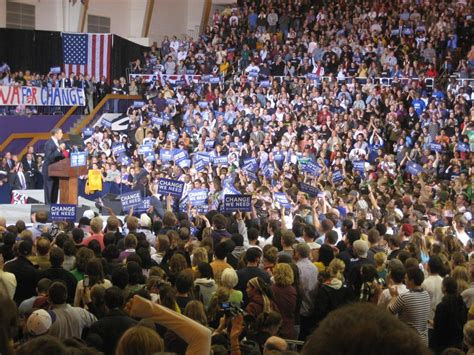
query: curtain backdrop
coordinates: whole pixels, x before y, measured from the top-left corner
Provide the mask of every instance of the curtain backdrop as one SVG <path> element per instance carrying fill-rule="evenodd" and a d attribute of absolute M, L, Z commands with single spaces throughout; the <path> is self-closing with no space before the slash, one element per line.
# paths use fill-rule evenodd
<path fill-rule="evenodd" d="M 111 65 L 111 72 L 110 74 L 111 78 L 118 78 L 121 76 L 125 76 L 125 70 L 129 65 L 130 62 L 135 60 L 138 58 L 143 58 L 143 52 L 149 50 L 149 47 L 145 47 L 128 40 L 117 35 L 114 35 L 113 38 Z"/>
<path fill-rule="evenodd" d="M 48 73 L 50 68 L 59 66 L 62 68 L 63 59 L 61 33 L 52 31 L 21 30 L 17 29 L 10 29 L 0 28 L 0 63 L 5 62 L 11 67 L 12 71 L 28 69 L 35 72 Z M 111 62 L 110 78 L 118 78 L 125 75 L 125 70 L 131 61 L 143 57 L 143 52 L 150 48 L 137 44 L 114 34 Z"/>
<path fill-rule="evenodd" d="M 48 73 L 51 67 L 61 66 L 63 61 L 62 46 L 60 32 L 11 29 L 2 28 L 0 31 L 0 63 L 5 62 L 10 66 L 12 70 L 23 70 L 28 69 L 35 72 Z"/>

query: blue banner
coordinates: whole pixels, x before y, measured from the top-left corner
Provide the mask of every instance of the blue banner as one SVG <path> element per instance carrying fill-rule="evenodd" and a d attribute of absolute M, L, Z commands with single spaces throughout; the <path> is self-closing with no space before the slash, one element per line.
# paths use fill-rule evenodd
<path fill-rule="evenodd" d="M 199 162 L 197 161 L 203 160 L 205 164 L 207 164 L 211 162 L 211 157 L 210 159 L 209 153 L 199 152 L 200 153 L 196 153 L 193 157 L 193 161 L 195 162 Z"/>
<path fill-rule="evenodd" d="M 120 195 L 120 200 L 122 205 L 122 209 L 125 211 L 130 209 L 130 208 L 138 206 L 142 206 L 143 204 L 142 196 L 140 191 L 131 191 Z"/>
<path fill-rule="evenodd" d="M 250 158 L 244 160 L 242 169 L 248 171 L 256 171 L 258 166 L 256 158 Z"/>
<path fill-rule="evenodd" d="M 149 145 L 142 145 L 144 144 L 140 145 L 138 149 L 138 153 L 141 154 L 146 155 L 153 152 L 153 147 Z"/>
<path fill-rule="evenodd" d="M 160 149 L 160 159 L 163 163 L 167 163 L 173 160 L 173 154 L 171 150 L 167 149 Z"/>
<path fill-rule="evenodd" d="M 442 152 L 443 150 L 443 146 L 441 144 L 437 143 L 431 143 L 430 146 L 430 150 L 436 152 Z"/>
<path fill-rule="evenodd" d="M 365 171 L 365 161 L 354 161 L 353 163 L 353 167 L 355 171 L 357 171 L 361 173 L 364 173 Z"/>
<path fill-rule="evenodd" d="M 205 147 L 209 149 L 213 149 L 215 145 L 215 140 L 213 140 L 207 139 L 204 144 Z"/>
<path fill-rule="evenodd" d="M 315 176 L 319 176 L 321 174 L 322 168 L 319 164 L 317 164 L 312 161 L 307 161 L 307 162 L 302 164 L 301 166 L 301 170 Z"/>
<path fill-rule="evenodd" d="M 118 157 L 118 161 L 123 165 L 130 165 L 131 161 L 131 158 L 128 156 L 124 154 L 123 154 Z"/>
<path fill-rule="evenodd" d="M 93 132 L 94 134 L 94 129 L 93 129 L 90 127 L 86 127 L 83 131 L 83 133 L 84 137 L 88 137 L 92 136 Z"/>
<path fill-rule="evenodd" d="M 187 151 L 186 151 L 182 149 L 174 149 L 173 152 L 173 156 L 174 160 L 177 164 L 182 161 L 186 159 L 187 159 L 188 155 Z"/>
<path fill-rule="evenodd" d="M 213 158 L 213 165 L 215 166 L 224 165 L 228 165 L 228 156 L 226 155 L 224 156 L 217 156 Z"/>
<path fill-rule="evenodd" d="M 176 164 L 181 168 L 187 168 L 191 167 L 191 160 L 189 159 L 184 159 L 180 161 Z"/>
<path fill-rule="evenodd" d="M 199 161 L 195 162 L 194 167 L 197 171 L 201 171 L 205 169 L 207 165 L 205 161 L 203 160 L 197 160 Z"/>
<path fill-rule="evenodd" d="M 275 192 L 274 195 L 275 202 L 277 202 L 280 206 L 284 208 L 289 209 L 291 208 L 291 204 L 287 197 L 284 193 L 280 192 Z"/>
<path fill-rule="evenodd" d="M 76 212 L 77 206 L 72 204 L 53 204 L 51 205 L 50 206 L 50 216 L 51 220 L 55 221 L 60 220 L 69 220 L 76 221 Z"/>
<path fill-rule="evenodd" d="M 251 206 L 252 195 L 245 195 L 225 194 L 224 197 L 224 201 L 223 208 L 224 212 L 233 212 L 237 211 L 244 212 L 251 212 L 252 209 Z"/>
<path fill-rule="evenodd" d="M 341 170 L 336 170 L 335 172 L 334 170 L 332 177 L 333 183 L 335 183 L 339 182 L 343 180 L 343 178 Z"/>
<path fill-rule="evenodd" d="M 87 162 L 88 152 L 72 152 L 70 155 L 70 166 L 73 167 L 77 167 L 86 166 L 87 164 Z"/>
<path fill-rule="evenodd" d="M 114 155 L 117 156 L 122 155 L 120 154 L 125 153 L 126 150 L 124 144 L 120 143 L 112 146 L 112 148 L 111 148 Z"/>
<path fill-rule="evenodd" d="M 199 206 L 206 205 L 208 202 L 208 194 L 209 190 L 207 189 L 194 189 L 189 192 L 188 196 L 189 202 L 190 202 L 192 206 Z"/>
<path fill-rule="evenodd" d="M 164 178 L 160 178 L 158 184 L 158 193 L 164 195 L 169 195 L 169 194 L 177 197 L 181 197 L 184 187 L 184 182 Z"/>
<path fill-rule="evenodd" d="M 320 191 L 317 187 L 313 186 L 303 182 L 300 182 L 299 187 L 301 192 L 303 192 L 309 194 L 310 196 L 317 197 Z"/>
<path fill-rule="evenodd" d="M 414 175 L 418 175 L 424 171 L 423 167 L 420 165 L 416 163 L 410 161 L 406 163 L 406 170 L 409 174 Z"/>
<path fill-rule="evenodd" d="M 457 146 L 457 151 L 462 152 L 469 152 L 470 150 L 469 144 L 461 142 L 459 142 Z"/>

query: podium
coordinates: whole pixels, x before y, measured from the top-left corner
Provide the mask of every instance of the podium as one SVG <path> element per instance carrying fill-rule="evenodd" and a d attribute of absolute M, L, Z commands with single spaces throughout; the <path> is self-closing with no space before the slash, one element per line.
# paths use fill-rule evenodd
<path fill-rule="evenodd" d="M 64 204 L 73 204 L 77 205 L 78 199 L 78 177 L 82 175 L 87 175 L 87 171 L 88 171 L 86 166 L 76 167 L 71 167 L 70 158 L 66 158 L 54 163 L 49 165 L 48 169 L 48 173 L 50 177 L 59 177 L 59 188 L 60 194 L 59 199 L 59 203 Z"/>

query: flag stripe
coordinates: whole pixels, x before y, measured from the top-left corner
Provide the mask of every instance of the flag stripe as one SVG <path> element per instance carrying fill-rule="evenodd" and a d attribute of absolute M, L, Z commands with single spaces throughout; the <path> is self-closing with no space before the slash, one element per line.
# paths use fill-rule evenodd
<path fill-rule="evenodd" d="M 79 34 L 63 33 L 62 38 L 63 42 L 64 70 L 67 76 L 71 73 L 88 75 L 97 79 L 104 75 L 109 80 L 111 62 L 112 34 Z"/>

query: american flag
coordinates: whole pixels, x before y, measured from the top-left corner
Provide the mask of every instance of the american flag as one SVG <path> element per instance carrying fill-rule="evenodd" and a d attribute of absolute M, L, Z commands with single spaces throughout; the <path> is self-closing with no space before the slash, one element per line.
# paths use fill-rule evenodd
<path fill-rule="evenodd" d="M 102 75 L 109 79 L 112 42 L 112 34 L 78 34 L 62 33 L 63 48 L 64 68 L 65 75 L 68 75 L 72 72 L 76 74 L 81 73 L 99 79 Z"/>

